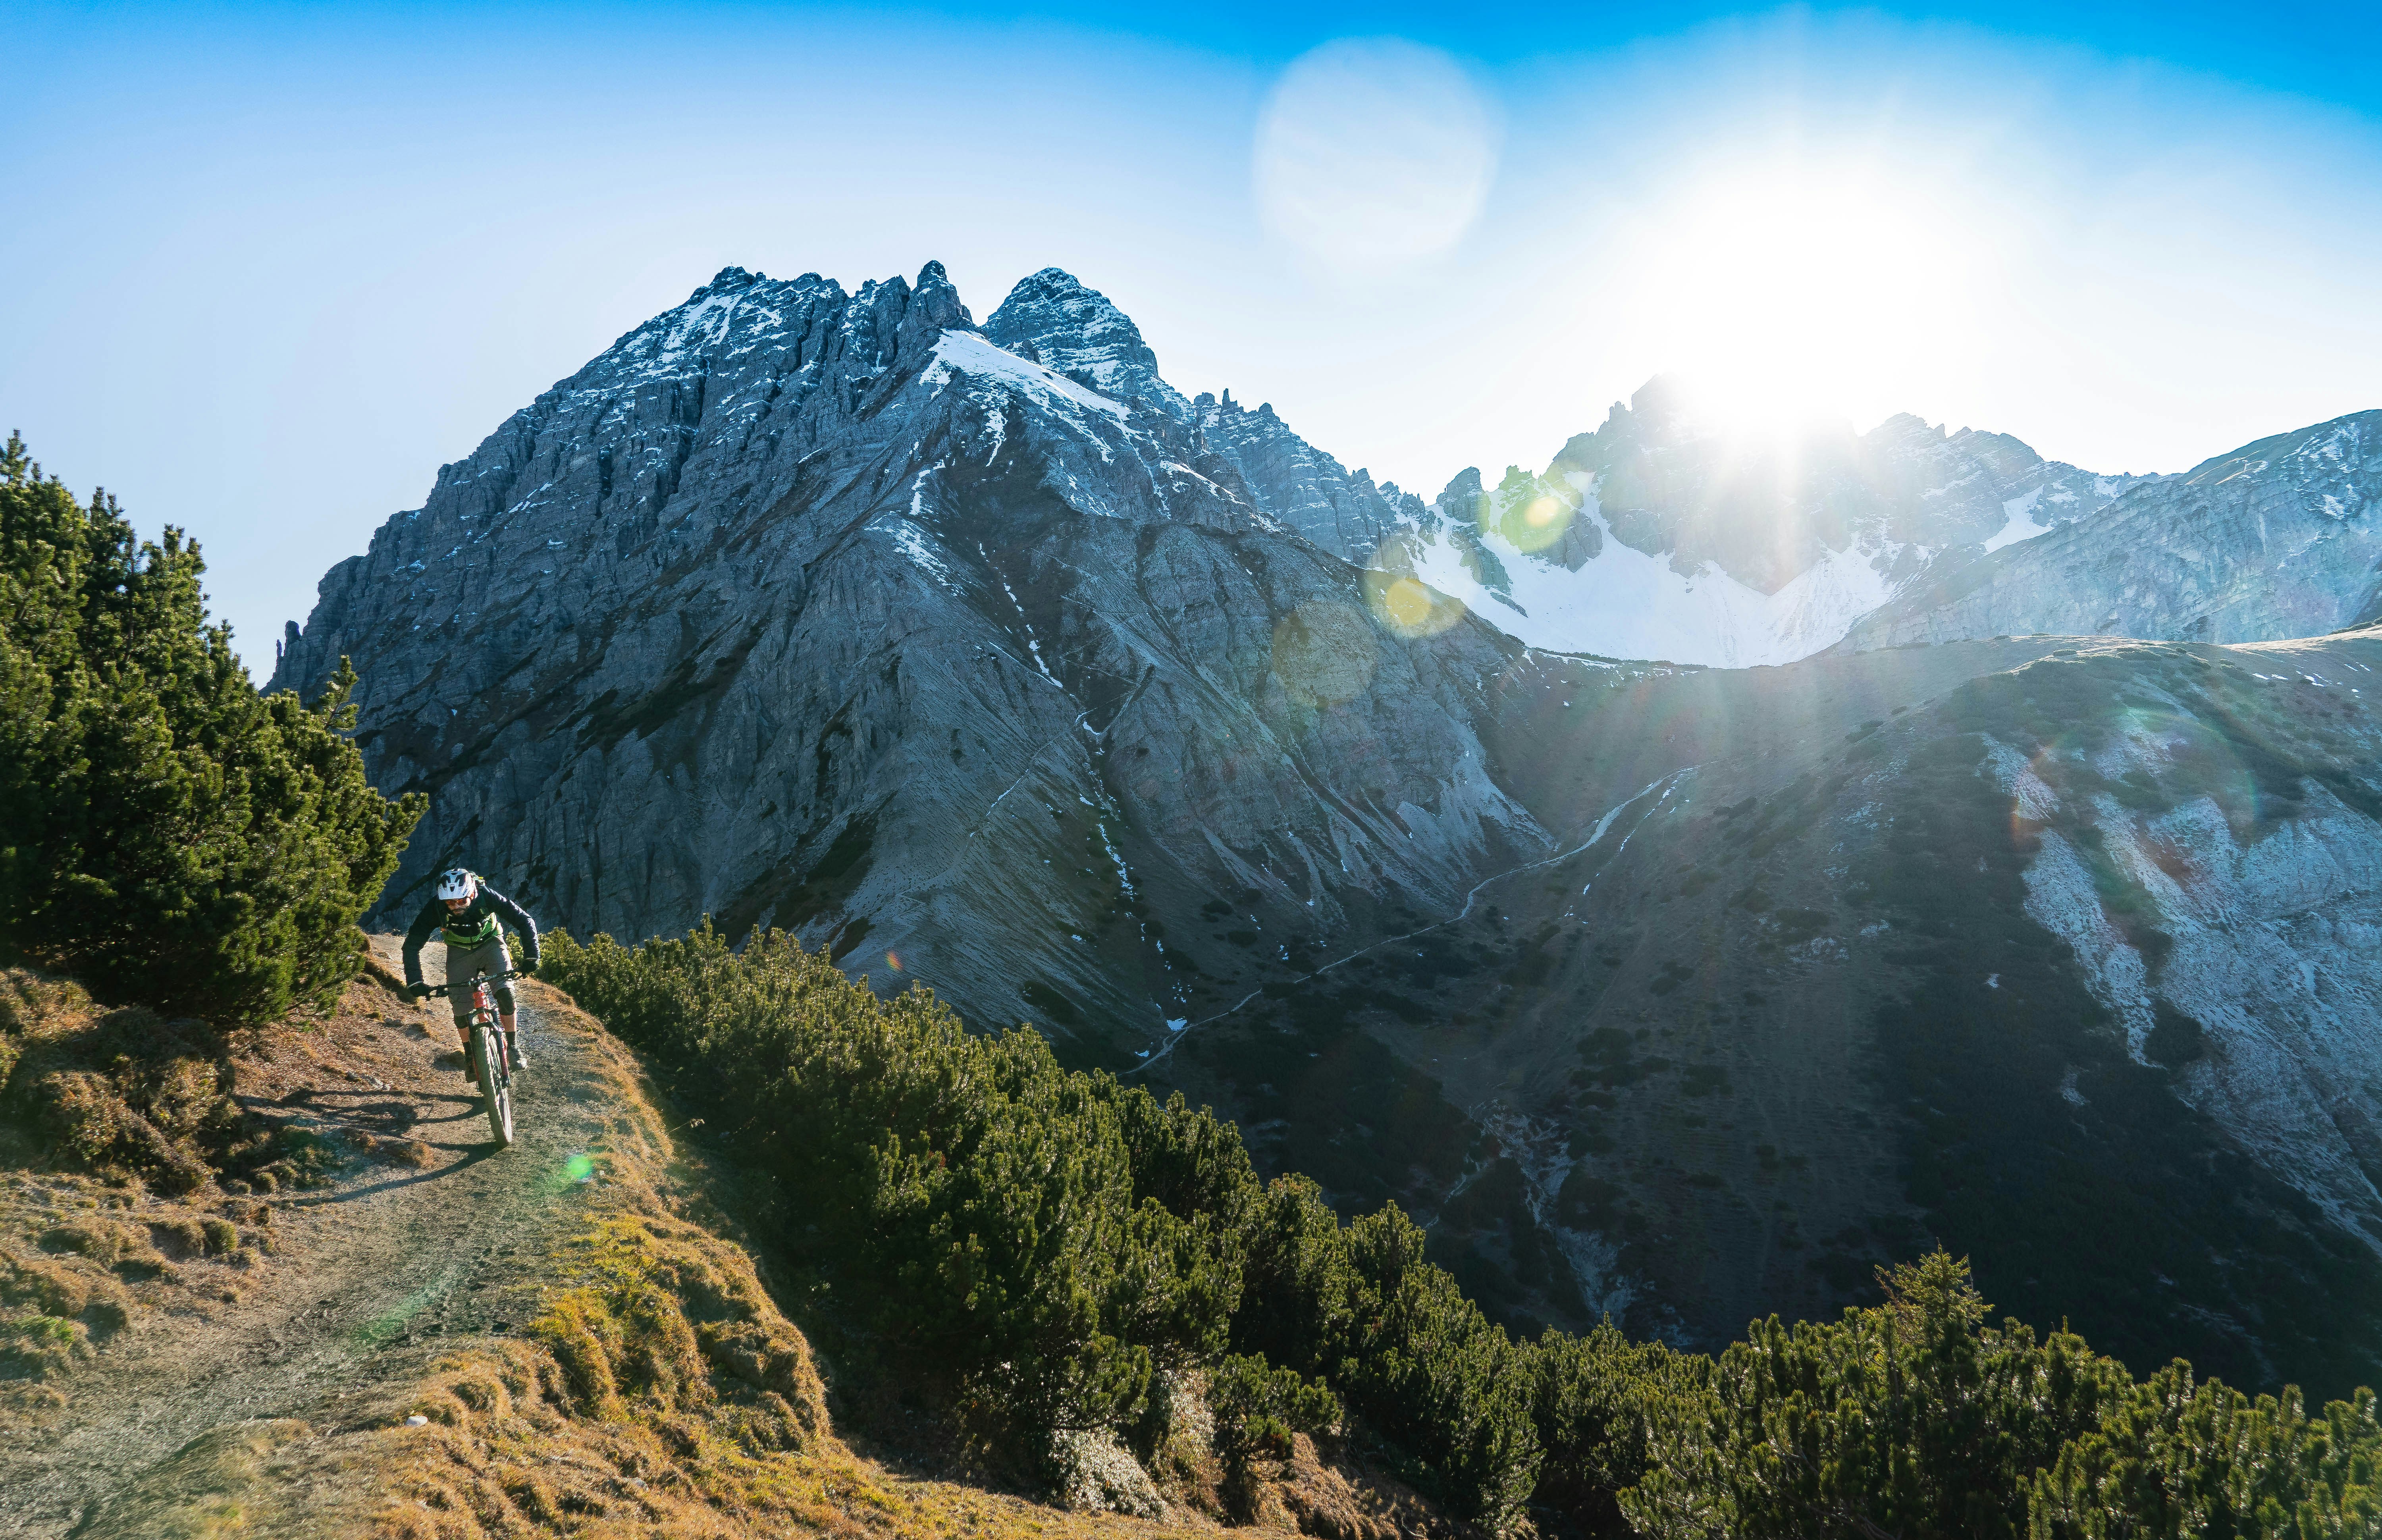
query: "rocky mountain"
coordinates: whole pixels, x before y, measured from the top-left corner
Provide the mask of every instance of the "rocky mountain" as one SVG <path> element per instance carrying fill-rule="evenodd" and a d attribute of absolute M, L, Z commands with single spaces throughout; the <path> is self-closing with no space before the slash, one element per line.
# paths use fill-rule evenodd
<path fill-rule="evenodd" d="M 2374 940 L 2382 933 L 2382 735 L 2361 695 L 2382 658 L 2373 633 L 2286 643 L 2363 617 L 2371 413 L 2166 479 L 2094 477 L 1998 437 L 1917 423 L 1748 446 L 1716 435 L 1657 383 L 1538 474 L 1462 475 L 1430 507 L 1305 445 L 1272 412 L 1174 391 L 1130 319 L 1055 269 L 1028 277 L 980 326 L 933 265 L 915 283 L 772 280 L 731 267 L 522 410 L 330 575 L 275 682 L 309 690 L 352 655 L 366 756 L 382 787 L 432 797 L 384 915 L 405 915 L 438 868 L 467 863 L 578 932 L 785 925 L 886 989 L 928 982 L 981 1026 L 1033 1021 L 1066 1056 L 1214 1102 L 1271 1168 L 1308 1171 L 1349 1207 L 1404 1202 L 1472 1291 L 1516 1326 L 1596 1320 L 1713 1344 L 1757 1314 L 1823 1315 L 1868 1294 L 1874 1266 L 1939 1243 L 1970 1255 L 1996 1306 L 2038 1322 L 2065 1317 L 2143 1370 L 2178 1351 L 2239 1383 L 2338 1390 L 2382 1371 L 2382 1185 Z M 2112 626 L 2192 639 L 2161 644 L 2027 635 L 2119 602 Z"/>
<path fill-rule="evenodd" d="M 1490 776 L 1476 725 L 1516 645 L 1415 590 L 1426 625 L 1378 624 L 1360 573 L 1327 549 L 1395 498 L 1300 442 L 1273 414 L 1173 393 L 1133 326 L 1100 296 L 1054 270 L 1029 277 L 980 329 L 936 265 L 913 284 L 771 279 L 731 267 L 516 413 L 323 582 L 317 610 L 287 642 L 276 683 L 312 689 L 348 654 L 362 671 L 362 742 L 380 785 L 425 790 L 433 802 L 383 909 L 402 918 L 443 866 L 468 863 L 573 928 L 638 936 L 695 923 L 784 925 L 886 981 L 925 979 L 985 1024 L 1033 1017 L 1120 1067 L 1160 1048 L 1205 975 L 1171 943 L 1170 928 L 1207 905 L 1269 938 L 1376 928 L 1455 901 L 1480 870 L 1544 851 L 1547 834 Z M 1226 958 L 1217 988 L 1246 970 Z"/>
<path fill-rule="evenodd" d="M 1385 542 L 1376 561 L 1460 599 L 1513 636 L 1552 650 L 1737 667 L 1790 661 L 1836 643 L 1856 621 L 1932 573 L 2054 530 L 2078 526 L 2149 477 L 2098 475 L 2043 459 L 2016 438 L 1965 428 L 1954 435 L 1905 413 L 1859 437 L 1842 425 L 1814 422 L 1786 435 L 1740 432 L 1704 414 L 1676 383 L 1658 378 L 1612 411 L 1604 425 L 1569 440 L 1542 474 L 1511 468 L 1493 488 L 1468 470 Z"/>
<path fill-rule="evenodd" d="M 1940 1245 L 1972 1258 L 1987 1298 L 2021 1319 L 2066 1319 L 2141 1370 L 2179 1353 L 2236 1383 L 2349 1389 L 2382 1367 L 2382 721 L 2362 689 L 2382 682 L 2382 631 L 2311 641 L 2225 647 L 2041 638 L 1836 654 L 1784 668 L 1631 677 L 1541 656 L 1534 687 L 1508 689 L 1488 746 L 1513 790 L 1558 836 L 1554 857 L 1483 883 L 1465 914 L 1304 971 L 1193 1024 L 1165 1068 L 1194 1093 L 1239 1109 L 1270 1158 L 1418 1212 L 1467 1286 L 1518 1323 L 1598 1319 L 1709 1345 L 1768 1312 L 1820 1317 L 1869 1294 L 1874 1266 Z"/>
<path fill-rule="evenodd" d="M 1961 561 L 1942 561 L 1851 627 L 1843 645 L 1861 648 L 2026 633 L 2226 641 L 2277 639 L 2316 634 L 2374 620 L 2382 607 L 2382 524 L 2368 515 L 2382 503 L 2382 412 L 2367 412 L 2265 439 L 2207 461 L 2186 474 L 2133 489 L 2092 521 L 2068 524 L 2037 539 Z"/>
<path fill-rule="evenodd" d="M 1327 552 L 1359 561 L 1391 530 L 1423 516 L 1422 501 L 1390 483 L 1377 486 L 1364 469 L 1353 474 L 1291 431 L 1266 402 L 1251 412 L 1230 397 L 1203 392 L 1187 401 L 1159 376 L 1156 358 L 1134 323 L 1103 296 L 1052 267 L 1023 279 L 990 319 L 984 334 L 998 345 L 1107 397 L 1155 410 L 1195 430 L 1203 443 L 1239 471 L 1255 504 L 1263 513 Z"/>

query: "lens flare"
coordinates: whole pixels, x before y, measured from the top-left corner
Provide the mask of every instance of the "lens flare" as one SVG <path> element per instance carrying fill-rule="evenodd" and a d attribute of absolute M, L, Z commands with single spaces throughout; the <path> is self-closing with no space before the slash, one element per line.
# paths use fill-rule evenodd
<path fill-rule="evenodd" d="M 1404 638 L 1414 639 L 1438 634 L 1456 623 L 1467 612 L 1464 603 L 1430 587 L 1410 573 L 1372 569 L 1364 574 L 1363 584 L 1369 610 L 1381 625 Z"/>
<path fill-rule="evenodd" d="M 1461 65 L 1438 50 L 1391 37 L 1329 42 L 1294 62 L 1275 86 L 1259 122 L 1253 171 L 1259 207 L 1270 226 L 1332 272 L 1350 276 L 1398 268 L 1436 255 L 1455 244 L 1478 219 L 1496 168 L 1500 134 L 1494 117 Z"/>
<path fill-rule="evenodd" d="M 1551 494 L 1541 494 L 1504 512 L 1498 520 L 1498 533 L 1519 551 L 1533 552 L 1546 549 L 1560 541 L 1576 513 L 1572 505 Z"/>
<path fill-rule="evenodd" d="M 896 952 L 889 951 L 885 955 L 885 959 L 889 967 L 897 972 L 902 970 L 903 966 Z"/>

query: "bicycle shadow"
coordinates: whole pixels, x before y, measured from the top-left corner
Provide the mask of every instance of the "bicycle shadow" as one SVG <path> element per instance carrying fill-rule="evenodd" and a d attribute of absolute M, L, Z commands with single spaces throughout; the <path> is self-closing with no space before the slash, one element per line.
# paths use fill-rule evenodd
<path fill-rule="evenodd" d="M 491 1141 L 475 1146 L 433 1145 L 436 1149 L 467 1151 L 460 1159 L 442 1166 L 370 1183 L 336 1193 L 319 1194 L 289 1200 L 285 1206 L 294 1209 L 336 1206 L 377 1194 L 441 1179 L 460 1173 L 504 1152 Z"/>

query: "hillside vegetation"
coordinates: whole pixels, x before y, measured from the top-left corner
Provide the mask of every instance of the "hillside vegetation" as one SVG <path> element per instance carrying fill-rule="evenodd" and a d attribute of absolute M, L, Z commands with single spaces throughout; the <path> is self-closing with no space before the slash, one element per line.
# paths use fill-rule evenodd
<path fill-rule="evenodd" d="M 356 969 L 362 938 L 354 921 L 381 891 L 425 804 L 419 796 L 392 804 L 370 785 L 351 740 L 353 672 L 343 665 L 312 708 L 292 693 L 259 694 L 233 652 L 228 625 L 205 623 L 199 548 L 169 525 L 157 542 L 141 542 L 115 499 L 97 493 L 84 505 L 36 465 L 14 434 L 0 450 L 0 951 L 71 972 L 104 999 L 130 1000 L 206 1016 L 223 1026 L 274 1019 L 295 1001 L 327 1008 Z"/>
<path fill-rule="evenodd" d="M 1994 1324 L 1964 1263 L 1939 1253 L 1889 1271 L 1885 1304 L 1791 1327 L 1773 1318 L 1714 1359 L 1626 1340 L 1615 1330 L 1513 1341 L 1421 1255 L 1422 1233 L 1394 1206 L 1344 1222 L 1298 1177 L 1260 1185 L 1232 1127 L 1104 1075 L 1064 1072 L 1034 1033 L 976 1037 L 923 989 L 883 1001 L 783 933 L 755 931 L 740 952 L 710 928 L 634 947 L 554 938 L 555 978 L 626 1040 L 659 1059 L 675 1097 L 767 1181 L 767 1229 L 820 1302 L 815 1325 L 864 1353 L 863 1374 L 950 1413 L 986 1457 L 1030 1466 L 1067 1433 L 1111 1432 L 1134 1444 L 1166 1374 L 1204 1368 L 1238 1386 L 1259 1440 L 1278 1423 L 1344 1413 L 1454 1511 L 1494 1532 L 1530 1521 L 1599 1535 L 2277 1535 L 2382 1534 L 2382 1496 L 2372 1490 L 2382 1435 L 2370 1392 L 2309 1415 L 2295 1390 L 2253 1400 L 2178 1363 L 2143 1381 L 2071 1334 Z"/>

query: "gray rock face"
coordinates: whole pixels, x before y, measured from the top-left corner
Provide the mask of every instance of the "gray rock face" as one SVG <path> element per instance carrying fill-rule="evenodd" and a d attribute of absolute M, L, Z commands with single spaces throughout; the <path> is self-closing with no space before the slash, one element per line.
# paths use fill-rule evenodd
<path fill-rule="evenodd" d="M 1832 549 L 1915 548 L 1913 570 L 1936 554 L 1991 541 L 2028 512 L 2046 525 L 2093 513 L 2142 478 L 2100 476 L 2044 459 L 2014 437 L 1964 428 L 1954 435 L 1906 413 L 1858 437 L 1839 425 L 1814 425 L 1786 439 L 1735 439 L 1699 418 L 1671 382 L 1657 378 L 1637 393 L 1630 407 L 1615 404 L 1605 425 L 1565 444 L 1546 473 L 1550 482 L 1586 474 L 1615 536 L 1640 551 L 1665 556 L 1682 572 L 1708 563 L 1762 593 L 1774 593 Z"/>
<path fill-rule="evenodd" d="M 1904 414 L 1858 437 L 1842 425 L 1815 424 L 1786 437 L 1737 433 L 1702 418 L 1669 381 L 1656 378 L 1596 430 L 1570 439 L 1541 475 L 1513 468 L 1492 488 L 1472 470 L 1456 478 L 1425 514 L 1388 536 L 1376 560 L 1439 585 L 1517 638 L 1546 649 L 1731 666 L 1789 662 L 1836 643 L 1855 620 L 1932 573 L 2095 514 L 2144 478 L 2097 475 L 2042 458 L 2014 437 L 1966 429 L 1954 434 Z"/>
<path fill-rule="evenodd" d="M 1219 399 L 1203 392 L 1192 403 L 1201 439 L 1242 472 L 1265 511 L 1317 546 L 1351 561 L 1363 561 L 1391 530 L 1423 515 L 1421 500 L 1391 483 L 1375 484 L 1366 470 L 1348 474 L 1335 459 L 1308 444 L 1281 421 L 1268 402 L 1247 411 L 1225 391 Z"/>
<path fill-rule="evenodd" d="M 1330 487 L 1367 488 L 1261 412 L 1250 432 L 1167 388 L 1129 320 L 1063 274 L 1038 273 L 979 332 L 938 265 L 846 292 L 816 274 L 785 282 L 731 267 L 515 414 L 323 582 L 318 608 L 281 659 L 275 684 L 312 689 L 348 654 L 362 672 L 361 740 L 377 783 L 433 797 L 383 911 L 407 912 L 437 869 L 469 864 L 573 930 L 638 937 L 697 921 L 787 926 L 887 982 L 925 979 L 985 1026 L 1031 1016 L 1111 1063 L 1156 1050 L 1197 988 L 1234 988 L 1239 953 L 1197 963 L 1168 939 L 1202 905 L 1250 927 L 1251 959 L 1458 901 L 1477 868 L 1541 850 L 1546 836 L 1492 778 L 1473 724 L 1515 647 L 1478 622 L 1411 637 L 1375 622 L 1357 569 L 1302 536 L 1296 515 Z"/>
<path fill-rule="evenodd" d="M 1266 403 L 1251 413 L 1230 398 L 1203 392 L 1188 402 L 1159 376 L 1157 359 L 1134 323 L 1103 296 L 1058 268 L 1047 268 L 1023 280 L 988 319 L 983 332 L 993 342 L 1101 394 L 1157 411 L 1193 429 L 1193 439 L 1234 467 L 1257 510 L 1328 552 L 1358 561 L 1400 521 L 1419 515 L 1420 501 L 1390 483 L 1377 487 L 1364 470 L 1352 474 L 1289 429 Z"/>
<path fill-rule="evenodd" d="M 2226 642 L 2275 640 L 2319 634 L 2375 618 L 2382 533 L 2374 515 L 2382 481 L 2382 412 L 2368 412 L 2259 441 L 2175 476 L 2131 489 L 2106 511 L 2007 549 L 1933 572 L 1853 627 L 1843 645 L 1857 648 L 2032 633 Z"/>

